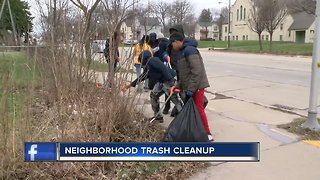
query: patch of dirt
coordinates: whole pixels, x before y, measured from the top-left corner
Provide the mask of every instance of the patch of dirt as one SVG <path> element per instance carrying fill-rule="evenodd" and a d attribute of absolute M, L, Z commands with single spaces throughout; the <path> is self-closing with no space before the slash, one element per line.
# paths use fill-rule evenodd
<path fill-rule="evenodd" d="M 297 118 L 299 119 L 295 119 L 293 122 L 286 124 L 278 125 L 278 127 L 286 130 L 289 132 L 296 134 L 300 136 L 301 140 L 320 140 L 320 131 L 315 131 L 305 128 L 301 127 L 301 125 L 307 120 L 304 118 Z M 320 122 L 319 119 L 318 121 Z"/>

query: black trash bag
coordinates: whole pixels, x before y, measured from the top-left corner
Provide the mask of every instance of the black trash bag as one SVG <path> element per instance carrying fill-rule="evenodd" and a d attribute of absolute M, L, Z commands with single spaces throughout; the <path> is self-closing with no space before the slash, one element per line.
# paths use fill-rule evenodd
<path fill-rule="evenodd" d="M 165 135 L 163 139 L 164 142 L 209 142 L 208 137 L 206 133 L 199 114 L 196 106 L 194 102 L 193 98 L 190 98 L 181 111 L 174 119 L 170 124 L 166 131 Z"/>
<path fill-rule="evenodd" d="M 206 108 L 209 102 L 206 96 L 204 96 L 204 108 Z"/>
<path fill-rule="evenodd" d="M 181 98 L 184 102 L 185 103 L 189 100 L 189 96 L 188 98 L 185 93 L 180 93 L 180 96 Z M 207 97 L 204 95 L 204 108 L 206 108 L 209 102 Z"/>

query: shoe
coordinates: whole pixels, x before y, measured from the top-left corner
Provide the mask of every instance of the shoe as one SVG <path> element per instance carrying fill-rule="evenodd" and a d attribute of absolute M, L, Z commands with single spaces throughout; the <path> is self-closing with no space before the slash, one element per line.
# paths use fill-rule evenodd
<path fill-rule="evenodd" d="M 156 120 L 160 123 L 163 123 L 164 121 L 163 117 L 158 117 L 154 120 Z"/>
<path fill-rule="evenodd" d="M 208 137 L 209 141 L 213 142 L 214 140 L 212 136 L 212 135 L 209 134 Z"/>
<path fill-rule="evenodd" d="M 169 111 L 170 109 L 169 108 L 165 108 L 163 111 L 163 114 L 167 115 L 168 113 L 169 115 Z"/>

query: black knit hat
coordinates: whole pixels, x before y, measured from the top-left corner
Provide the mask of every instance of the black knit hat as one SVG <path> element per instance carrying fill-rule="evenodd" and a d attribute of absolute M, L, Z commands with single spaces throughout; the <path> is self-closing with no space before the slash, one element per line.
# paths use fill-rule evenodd
<path fill-rule="evenodd" d="M 170 43 L 171 44 L 173 43 L 171 42 L 178 41 L 183 41 L 184 38 L 182 34 L 178 32 L 175 32 L 171 34 L 169 39 Z"/>
<path fill-rule="evenodd" d="M 150 38 L 149 35 L 144 35 L 141 39 L 139 43 L 142 45 L 142 44 L 147 43 L 148 43 Z"/>

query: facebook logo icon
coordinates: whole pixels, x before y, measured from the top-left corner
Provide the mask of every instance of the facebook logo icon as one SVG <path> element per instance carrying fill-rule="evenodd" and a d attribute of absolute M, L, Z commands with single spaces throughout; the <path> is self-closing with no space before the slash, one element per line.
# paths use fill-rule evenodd
<path fill-rule="evenodd" d="M 36 148 L 37 150 L 37 144 L 32 144 L 29 151 L 28 152 L 29 156 L 30 154 L 30 160 L 33 161 L 35 160 L 35 156 L 37 153 Z"/>
<path fill-rule="evenodd" d="M 56 143 L 25 143 L 24 148 L 24 160 L 27 161 L 56 161 L 57 159 L 57 147 Z"/>

